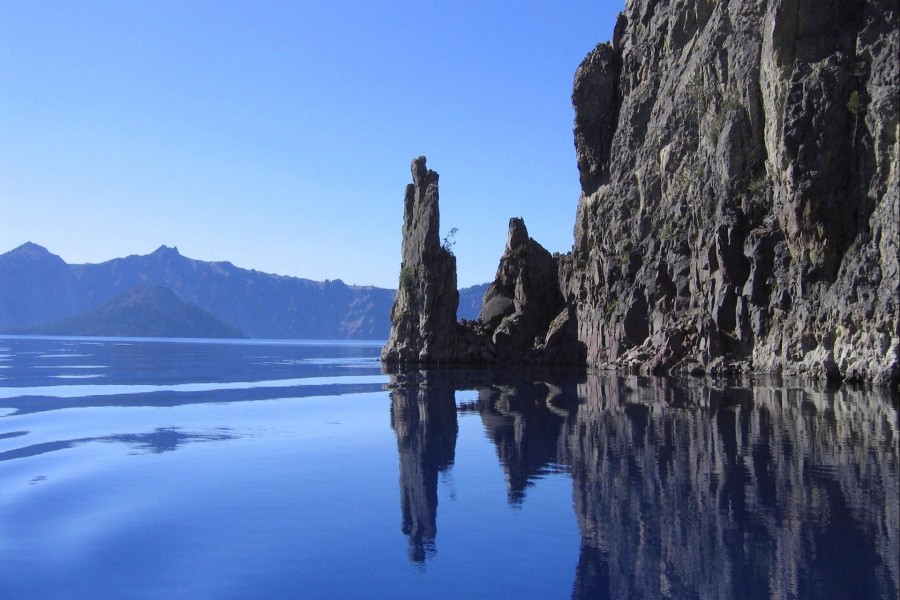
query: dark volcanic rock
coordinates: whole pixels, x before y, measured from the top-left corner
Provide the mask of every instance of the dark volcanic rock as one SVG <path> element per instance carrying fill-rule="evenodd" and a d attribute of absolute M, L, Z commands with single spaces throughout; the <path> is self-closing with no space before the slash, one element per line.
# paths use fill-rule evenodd
<path fill-rule="evenodd" d="M 618 83 L 620 67 L 619 57 L 609 44 L 599 44 L 588 56 L 576 72 L 572 98 L 576 111 L 574 134 L 576 142 L 577 160 L 582 188 L 587 193 L 594 190 L 604 178 L 608 179 L 608 170 L 612 140 L 617 124 L 619 99 L 618 94 Z"/>
<path fill-rule="evenodd" d="M 633 0 L 619 18 L 611 44 L 599 44 L 577 69 L 572 93 L 576 157 L 582 185 L 572 254 L 551 259 L 532 245 L 522 223 L 514 220 L 497 278 L 486 294 L 480 322 L 460 324 L 455 337 L 446 335 L 446 316 L 439 329 L 420 328 L 415 335 L 424 339 L 430 332 L 452 341 L 446 350 L 460 362 L 579 362 L 586 353 L 587 365 L 649 373 L 781 372 L 822 378 L 897 382 L 900 371 L 900 13 L 896 0 L 830 0 L 818 3 L 784 0 L 681 1 Z"/>
<path fill-rule="evenodd" d="M 399 288 L 391 315 L 392 327 L 390 338 L 382 353 L 382 360 L 389 364 L 497 364 L 584 364 L 584 354 L 578 341 L 573 311 L 566 306 L 558 281 L 559 268 L 556 258 L 530 237 L 522 219 L 511 218 L 506 249 L 500 261 L 495 280 L 486 288 L 479 320 L 455 322 L 458 299 L 456 288 L 456 264 L 454 255 L 439 243 L 438 174 L 425 169 L 425 157 L 418 157 L 412 166 L 414 184 L 407 186 L 404 210 L 402 261 Z"/>
<path fill-rule="evenodd" d="M 550 324 L 563 308 L 564 302 L 557 281 L 557 265 L 549 252 L 529 236 L 524 221 L 520 218 L 511 218 L 509 224 L 507 244 L 500 261 L 495 279 L 485 294 L 480 320 L 492 334 L 492 340 L 498 354 L 504 362 L 517 362 L 533 349 L 537 337 L 537 346 L 542 344 Z"/>
<path fill-rule="evenodd" d="M 578 210 L 571 270 L 562 282 L 576 309 L 578 337 L 587 347 L 589 363 L 599 367 L 622 367 L 643 372 L 752 370 L 887 382 L 898 378 L 898 286 L 898 245 L 900 53 L 900 15 L 896 1 L 864 0 L 811 4 L 794 0 L 660 3 L 654 0 L 629 1 L 611 45 L 598 46 L 578 69 L 574 82 L 575 142 L 583 190 Z"/>
<path fill-rule="evenodd" d="M 456 344 L 456 312 L 459 300 L 456 282 L 456 260 L 452 253 L 441 245 L 439 235 L 438 174 L 426 168 L 426 157 L 419 157 L 412 162 L 413 183 L 407 186 L 404 201 L 402 260 L 399 289 L 391 313 L 392 327 L 389 340 L 382 352 L 382 360 L 388 363 L 453 363 Z"/>
<path fill-rule="evenodd" d="M 503 318 L 518 313 L 524 313 L 535 326 L 534 330 L 544 330 L 561 308 L 563 301 L 556 281 L 557 269 L 551 254 L 529 236 L 524 221 L 520 218 L 511 218 L 509 224 L 507 244 L 500 261 L 494 282 L 490 284 L 485 294 L 480 320 L 491 327 L 496 327 Z"/>

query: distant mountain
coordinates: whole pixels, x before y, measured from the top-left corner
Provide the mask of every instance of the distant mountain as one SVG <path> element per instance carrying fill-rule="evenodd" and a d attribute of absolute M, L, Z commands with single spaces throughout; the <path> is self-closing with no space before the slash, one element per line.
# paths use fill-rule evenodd
<path fill-rule="evenodd" d="M 29 242 L 7 253 L 0 255 L 0 331 L 15 327 L 26 327 L 57 320 L 83 312 L 89 308 L 81 288 L 70 266 L 58 256 L 52 254 L 42 247 Z"/>
<path fill-rule="evenodd" d="M 489 285 L 487 283 L 459 289 L 459 304 L 457 314 L 458 319 L 472 320 L 477 319 L 480 314 L 482 307 L 484 295 Z"/>
<path fill-rule="evenodd" d="M 149 255 L 134 255 L 97 264 L 70 265 L 38 244 L 28 243 L 0 256 L 0 331 L 24 330 L 60 322 L 75 316 L 87 316 L 129 291 L 142 286 L 162 286 L 174 292 L 183 302 L 203 309 L 219 320 L 253 338 L 330 339 L 386 339 L 390 329 L 390 312 L 396 290 L 364 286 L 349 286 L 339 280 L 320 282 L 299 278 L 274 275 L 236 267 L 229 262 L 205 262 L 184 257 L 174 248 L 162 246 Z M 477 317 L 485 285 L 460 290 L 459 317 L 469 319 Z"/>
<path fill-rule="evenodd" d="M 154 284 L 133 288 L 96 310 L 49 324 L 37 326 L 22 332 L 47 335 L 112 336 L 137 337 L 178 337 L 233 338 L 245 337 L 241 331 L 225 323 L 204 309 L 186 302 L 170 289 Z"/>

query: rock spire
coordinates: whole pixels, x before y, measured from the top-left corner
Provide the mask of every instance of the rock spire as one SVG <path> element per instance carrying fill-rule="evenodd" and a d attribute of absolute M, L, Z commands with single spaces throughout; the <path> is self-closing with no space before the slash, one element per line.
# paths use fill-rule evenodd
<path fill-rule="evenodd" d="M 558 260 L 529 236 L 522 218 L 510 219 L 507 245 L 499 264 L 495 280 L 487 289 L 480 318 L 475 321 L 457 323 L 456 261 L 452 253 L 440 243 L 439 232 L 438 174 L 425 168 L 425 157 L 418 157 L 412 164 L 413 183 L 407 187 L 404 206 L 403 238 L 400 283 L 392 314 L 392 328 L 389 340 L 382 352 L 382 360 L 388 364 L 542 364 L 550 363 L 582 364 L 584 353 L 579 351 L 572 311 L 566 305 L 558 283 Z"/>
<path fill-rule="evenodd" d="M 426 157 L 420 156 L 413 161 L 411 167 L 413 183 L 407 186 L 404 199 L 402 259 L 398 292 L 391 312 L 392 327 L 388 343 L 383 349 L 381 359 L 387 363 L 414 363 L 437 364 L 453 362 L 453 353 L 456 346 L 456 312 L 459 300 L 457 285 L 455 256 L 441 244 L 440 237 L 438 174 L 426 168 Z"/>

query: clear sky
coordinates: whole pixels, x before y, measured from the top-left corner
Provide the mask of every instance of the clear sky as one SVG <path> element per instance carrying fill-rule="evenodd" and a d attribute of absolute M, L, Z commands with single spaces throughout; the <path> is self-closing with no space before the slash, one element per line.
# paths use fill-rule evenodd
<path fill-rule="evenodd" d="M 492 280 L 505 240 L 509 217 L 523 216 L 532 236 L 551 251 L 569 251 L 579 190 L 572 134 L 571 86 L 575 68 L 596 43 L 609 40 L 623 1 L 364 1 L 0 0 L 0 254 L 31 240 L 72 263 L 99 262 L 122 256 L 149 253 L 161 245 L 177 246 L 183 255 L 203 260 L 229 260 L 238 266 L 287 275 L 396 288 L 399 269 L 403 194 L 413 157 L 427 155 L 429 167 L 440 173 L 442 231 L 455 227 L 460 287 Z"/>

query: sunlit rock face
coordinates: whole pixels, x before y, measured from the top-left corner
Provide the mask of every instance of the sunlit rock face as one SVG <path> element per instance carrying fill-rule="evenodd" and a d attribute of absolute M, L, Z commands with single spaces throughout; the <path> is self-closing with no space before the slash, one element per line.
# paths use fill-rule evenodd
<path fill-rule="evenodd" d="M 621 15 L 610 44 L 600 44 L 577 69 L 573 89 L 576 155 L 583 190 L 577 213 L 571 275 L 564 282 L 577 314 L 578 339 L 586 346 L 589 365 L 615 367 L 646 373 L 755 370 L 885 382 L 898 380 L 898 331 L 900 160 L 898 105 L 900 101 L 900 14 L 894 0 L 805 1 L 793 0 L 680 1 L 632 0 Z"/>

